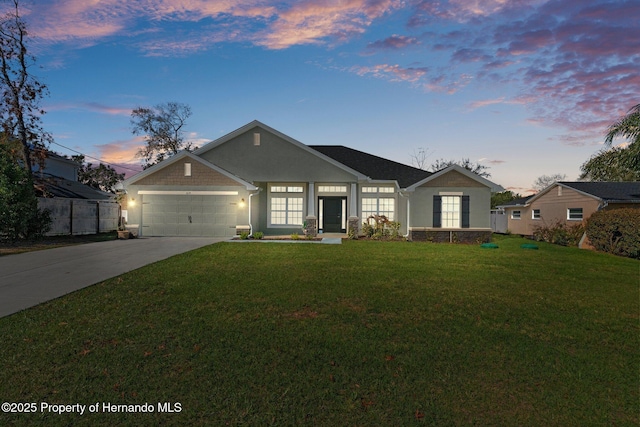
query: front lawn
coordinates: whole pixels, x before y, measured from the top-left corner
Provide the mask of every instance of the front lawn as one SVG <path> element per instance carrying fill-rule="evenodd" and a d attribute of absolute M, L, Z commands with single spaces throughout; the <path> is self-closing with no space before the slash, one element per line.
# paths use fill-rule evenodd
<path fill-rule="evenodd" d="M 345 241 L 342 245 L 221 243 L 177 256 L 0 320 L 0 401 L 38 404 L 36 413 L 0 413 L 0 425 L 306 425 L 323 426 L 424 425 L 587 426 L 638 425 L 640 377 L 640 261 L 540 243 L 539 250 L 522 249 L 523 238 L 503 237 L 496 239 L 500 249 L 483 249 L 478 246 L 397 242 Z M 87 405 L 85 415 L 42 412 L 42 403 Z M 153 413 L 108 412 L 105 405 L 148 404 L 154 408 Z M 176 412 L 159 413 L 158 403 Z M 89 413 L 88 405 L 98 403 L 98 412 Z"/>

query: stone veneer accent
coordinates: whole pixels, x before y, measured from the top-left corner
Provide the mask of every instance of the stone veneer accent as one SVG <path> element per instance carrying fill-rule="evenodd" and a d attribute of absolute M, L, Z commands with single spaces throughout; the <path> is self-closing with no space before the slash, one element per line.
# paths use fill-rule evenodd
<path fill-rule="evenodd" d="M 317 234 L 318 229 L 317 228 L 317 218 L 314 216 L 310 216 L 305 218 L 306 224 L 305 232 L 307 236 L 315 237 Z"/>
<path fill-rule="evenodd" d="M 354 230 L 354 235 L 358 237 L 360 230 L 359 225 L 360 227 L 360 221 L 359 217 L 349 217 L 348 220 L 348 225 L 347 232 L 351 231 L 349 230 Z"/>
<path fill-rule="evenodd" d="M 240 185 L 238 182 L 208 167 L 197 161 L 189 159 L 182 161 L 178 161 L 136 182 L 135 185 L 181 185 L 236 186 Z M 191 176 L 184 176 L 184 163 L 191 163 Z"/>
<path fill-rule="evenodd" d="M 492 230 L 434 230 L 411 230 L 410 232 L 409 239 L 413 241 L 425 241 L 439 243 L 459 243 L 476 244 L 487 243 L 491 241 L 492 234 Z"/>

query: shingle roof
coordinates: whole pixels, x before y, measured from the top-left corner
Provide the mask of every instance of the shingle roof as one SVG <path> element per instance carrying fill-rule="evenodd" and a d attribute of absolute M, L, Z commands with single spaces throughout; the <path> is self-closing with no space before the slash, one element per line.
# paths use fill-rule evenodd
<path fill-rule="evenodd" d="M 400 163 L 386 159 L 347 147 L 338 145 L 311 145 L 309 147 L 337 161 L 350 168 L 376 180 L 396 180 L 401 188 L 405 188 L 432 175 L 432 173 Z"/>
<path fill-rule="evenodd" d="M 613 202 L 623 202 L 632 203 L 636 202 L 640 203 L 640 182 L 560 182 L 558 183 L 574 189 L 594 196 L 606 201 Z"/>
<path fill-rule="evenodd" d="M 71 181 L 60 177 L 44 176 L 40 176 L 37 173 L 34 177 L 34 185 L 41 190 L 44 190 L 44 193 L 50 196 L 62 198 L 93 199 L 107 200 L 116 198 L 114 194 L 104 192 L 75 181 Z"/>
<path fill-rule="evenodd" d="M 497 206 L 498 208 L 515 207 L 520 206 L 524 206 L 527 204 L 528 200 L 532 198 L 534 196 L 529 196 L 515 199 Z"/>

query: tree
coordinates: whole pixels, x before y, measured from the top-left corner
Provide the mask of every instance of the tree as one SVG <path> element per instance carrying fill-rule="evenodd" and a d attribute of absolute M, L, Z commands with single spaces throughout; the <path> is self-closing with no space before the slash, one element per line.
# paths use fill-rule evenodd
<path fill-rule="evenodd" d="M 27 172 L 29 179 L 32 180 L 32 152 L 42 162 L 46 155 L 46 146 L 51 140 L 51 136 L 41 128 L 40 123 L 44 112 L 39 106 L 40 100 L 48 93 L 46 85 L 37 80 L 30 72 L 30 68 L 35 64 L 35 57 L 28 53 L 27 44 L 28 34 L 26 25 L 20 14 L 19 0 L 12 0 L 13 8 L 0 18 L 0 90 L 2 97 L 0 104 L 0 114 L 2 122 L 2 130 L 5 134 L 17 139 L 22 144 L 22 165 Z"/>
<path fill-rule="evenodd" d="M 84 155 L 76 155 L 71 158 L 82 166 L 81 167 L 78 172 L 78 181 L 93 188 L 106 192 L 115 193 L 114 186 L 125 177 L 125 173 L 118 173 L 115 169 L 108 165 L 101 163 L 95 168 L 91 163 L 85 163 L 85 159 Z"/>
<path fill-rule="evenodd" d="M 581 166 L 581 179 L 592 181 L 635 181 L 640 180 L 640 103 L 630 109 L 627 114 L 609 126 L 604 143 L 606 148 L 593 156 Z M 620 136 L 629 139 L 629 144 L 625 147 L 621 146 L 610 148 L 615 138 Z"/>
<path fill-rule="evenodd" d="M 603 150 L 591 157 L 588 161 L 581 165 L 581 172 L 580 179 L 588 181 L 640 181 L 640 166 L 636 160 L 640 155 L 640 144 L 634 143 L 630 146 L 625 148 L 621 147 L 617 147 L 607 150 Z"/>
<path fill-rule="evenodd" d="M 34 192 L 31 177 L 25 168 L 15 161 L 14 147 L 21 145 L 18 141 L 9 139 L 6 135 L 2 135 L 2 141 L 0 141 L 0 240 L 8 240 L 13 242 L 19 239 L 40 237 L 50 229 L 51 221 L 49 211 L 39 209 L 37 199 Z"/>
<path fill-rule="evenodd" d="M 635 144 L 640 143 L 640 104 L 637 104 L 630 109 L 627 114 L 609 126 L 605 139 L 605 146 L 611 146 L 614 138 L 621 136 L 630 140 L 630 144 Z"/>
<path fill-rule="evenodd" d="M 410 154 L 411 164 L 415 167 L 419 169 L 427 170 L 427 159 L 430 154 L 427 149 L 420 147 L 416 151 L 415 148 L 412 154 Z"/>
<path fill-rule="evenodd" d="M 491 208 L 493 209 L 501 205 L 505 204 L 514 200 L 522 197 L 522 195 L 513 192 L 509 190 L 501 192 L 492 193 L 491 198 Z"/>
<path fill-rule="evenodd" d="M 165 158 L 175 154 L 183 148 L 191 152 L 192 144 L 184 139 L 184 128 L 186 121 L 191 115 L 191 110 L 188 105 L 175 102 L 162 103 L 151 108 L 145 107 L 139 107 L 133 110 L 131 114 L 132 131 L 134 135 L 145 135 L 146 145 L 138 151 L 138 156 L 144 160 L 143 168 L 145 169 L 161 161 Z"/>
<path fill-rule="evenodd" d="M 491 173 L 487 172 L 488 167 L 479 163 L 475 163 L 471 162 L 469 158 L 464 158 L 459 161 L 451 160 L 440 159 L 435 161 L 429 168 L 434 172 L 444 169 L 450 166 L 455 164 L 460 166 L 482 177 L 487 178 L 491 177 Z"/>
<path fill-rule="evenodd" d="M 562 181 L 566 179 L 566 175 L 557 173 L 552 175 L 543 175 L 538 177 L 533 183 L 533 187 L 536 191 L 540 191 L 555 183 L 555 182 Z"/>

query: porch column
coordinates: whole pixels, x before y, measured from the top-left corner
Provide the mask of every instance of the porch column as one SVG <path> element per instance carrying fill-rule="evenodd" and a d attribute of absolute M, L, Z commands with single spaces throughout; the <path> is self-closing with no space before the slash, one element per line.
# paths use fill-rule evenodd
<path fill-rule="evenodd" d="M 309 236 L 316 236 L 318 232 L 317 218 L 315 214 L 315 186 L 314 182 L 308 182 L 308 199 L 307 210 L 306 223 L 305 234 Z"/>
<path fill-rule="evenodd" d="M 350 207 L 349 214 L 350 217 L 357 217 L 357 184 L 355 183 L 351 183 Z"/>
<path fill-rule="evenodd" d="M 351 183 L 350 199 L 348 223 L 348 232 L 350 236 L 357 237 L 359 233 L 360 220 L 357 215 L 357 207 L 358 203 L 357 194 L 357 183 Z"/>
<path fill-rule="evenodd" d="M 315 186 L 314 182 L 309 182 L 308 185 L 309 190 L 308 191 L 308 200 L 307 215 L 311 217 L 315 217 Z"/>

